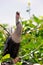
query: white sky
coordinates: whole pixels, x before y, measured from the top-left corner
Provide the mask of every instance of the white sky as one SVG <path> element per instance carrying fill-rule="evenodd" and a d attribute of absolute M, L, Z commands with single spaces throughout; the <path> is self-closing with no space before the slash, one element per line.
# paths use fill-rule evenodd
<path fill-rule="evenodd" d="M 20 12 L 22 17 L 26 19 L 30 18 L 29 17 L 29 14 L 26 12 L 27 8 L 27 4 L 29 0 L 0 0 L 0 23 L 6 23 L 11 24 L 15 24 L 15 12 L 18 11 Z M 34 14 L 37 16 L 43 15 L 43 0 L 30 0 L 31 4 L 31 15 Z"/>

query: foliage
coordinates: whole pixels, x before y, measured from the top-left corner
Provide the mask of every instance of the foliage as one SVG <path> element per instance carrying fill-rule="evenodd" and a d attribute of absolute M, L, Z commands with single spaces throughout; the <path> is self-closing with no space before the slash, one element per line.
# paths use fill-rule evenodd
<path fill-rule="evenodd" d="M 39 18 L 37 18 L 34 14 L 33 17 L 29 20 L 22 21 L 22 25 L 23 25 L 23 32 L 21 36 L 22 39 L 21 40 L 20 50 L 19 50 L 19 53 L 18 56 L 21 56 L 21 57 L 24 56 L 23 58 L 25 60 L 33 63 L 40 63 L 43 64 L 43 19 L 39 19 Z M 3 47 L 4 47 L 4 42 L 6 39 L 7 36 L 5 35 L 5 31 L 2 28 L 0 28 L 0 60 L 2 56 Z M 19 63 L 18 61 L 17 65 L 19 65 L 20 64 L 21 65 L 22 63 Z M 25 57 L 24 55 L 26 55 Z M 34 24 L 34 23 L 36 23 Z M 35 24 L 37 24 L 35 25 Z M 27 55 L 28 54 L 28 55 Z"/>
<path fill-rule="evenodd" d="M 29 61 L 33 63 L 43 63 L 43 20 L 38 18 L 37 17 L 33 15 L 33 17 L 29 20 L 24 21 L 22 22 L 23 26 L 23 31 L 22 35 L 21 48 L 20 46 L 21 49 L 20 54 L 21 56 L 28 54 L 27 56 L 23 56 L 25 57 L 22 59 Z M 35 21 L 36 25 L 32 23 L 34 23 Z"/>
<path fill-rule="evenodd" d="M 3 51 L 5 42 L 7 37 L 6 33 L 7 33 L 0 25 L 0 60 L 2 57 Z M 6 28 L 7 24 L 2 24 L 2 26 Z"/>

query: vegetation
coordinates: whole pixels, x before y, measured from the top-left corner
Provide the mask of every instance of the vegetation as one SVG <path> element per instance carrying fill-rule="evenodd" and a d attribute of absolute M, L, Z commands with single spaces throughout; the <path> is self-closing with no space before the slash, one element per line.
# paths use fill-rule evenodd
<path fill-rule="evenodd" d="M 21 40 L 20 50 L 19 50 L 19 53 L 18 56 L 20 56 L 21 57 L 24 56 L 23 58 L 23 60 L 29 61 L 27 61 L 32 63 L 40 63 L 40 64 L 43 64 L 43 18 L 42 19 L 37 18 L 34 14 L 33 17 L 29 20 L 22 21 L 22 24 L 23 24 L 23 32 L 21 37 L 23 38 Z M 0 27 L 0 61 L 3 61 L 3 59 L 5 60 L 5 57 L 4 58 L 2 56 L 4 45 L 5 43 L 4 43 L 7 37 L 7 35 L 5 34 L 6 32 L 4 31 L 4 29 Z M 22 63 L 18 62 L 17 65 L 19 64 L 19 65 L 22 65 Z M 8 55 L 6 56 L 6 60 L 9 56 Z M 4 25 L 4 27 L 8 27 Z M 24 55 L 25 55 L 25 56 Z"/>

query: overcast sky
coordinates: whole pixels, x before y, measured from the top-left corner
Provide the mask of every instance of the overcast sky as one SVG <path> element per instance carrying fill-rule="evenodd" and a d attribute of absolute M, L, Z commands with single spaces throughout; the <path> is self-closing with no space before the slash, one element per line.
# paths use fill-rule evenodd
<path fill-rule="evenodd" d="M 26 19 L 28 19 L 29 15 L 26 11 L 28 7 L 27 5 L 29 0 L 0 0 L 0 23 L 6 23 L 11 24 L 15 24 L 15 12 L 18 11 L 20 12 L 22 17 Z M 31 12 L 30 10 L 32 16 L 33 13 L 34 14 L 37 16 L 43 15 L 43 0 L 30 0 L 31 4 Z"/>

